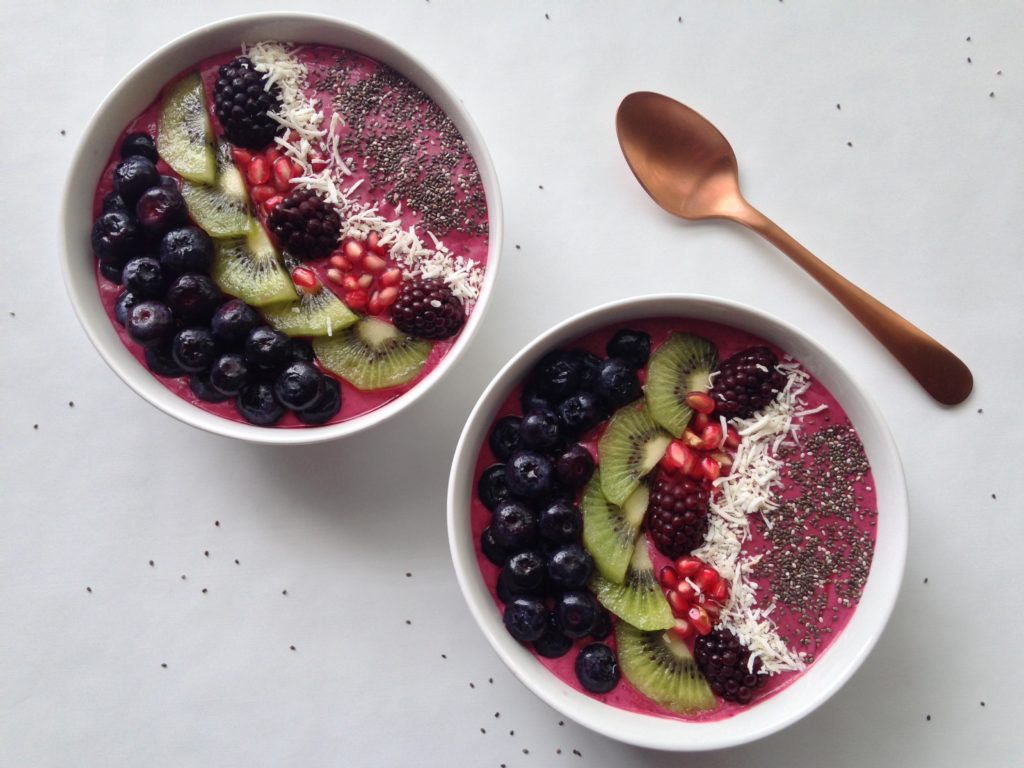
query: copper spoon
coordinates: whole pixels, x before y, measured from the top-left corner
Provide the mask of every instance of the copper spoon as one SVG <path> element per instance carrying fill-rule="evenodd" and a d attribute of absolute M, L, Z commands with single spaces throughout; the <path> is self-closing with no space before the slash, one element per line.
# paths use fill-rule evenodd
<path fill-rule="evenodd" d="M 829 267 L 751 205 L 740 194 L 736 156 L 726 138 L 700 114 L 672 99 L 650 91 L 628 94 L 618 109 L 616 120 L 617 137 L 628 164 L 647 193 L 666 211 L 686 219 L 727 218 L 742 224 L 768 240 L 816 280 L 859 320 L 895 357 L 934 399 L 949 406 L 966 400 L 973 387 L 973 376 L 965 364 L 945 347 Z"/>

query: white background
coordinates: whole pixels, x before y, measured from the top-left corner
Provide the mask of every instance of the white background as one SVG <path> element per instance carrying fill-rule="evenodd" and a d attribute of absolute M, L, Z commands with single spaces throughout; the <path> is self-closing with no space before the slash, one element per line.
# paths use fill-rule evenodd
<path fill-rule="evenodd" d="M 382 428 L 343 442 L 305 448 L 254 447 L 198 432 L 152 409 L 117 379 L 91 347 L 72 314 L 58 271 L 57 208 L 67 163 L 93 109 L 124 73 L 158 46 L 203 23 L 250 10 L 285 10 L 281 2 L 5 2 L 0 34 L 0 186 L 0 698 L 0 766 L 619 766 L 1018 766 L 1021 754 L 1024 512 L 1020 488 L 1024 190 L 1024 4 L 1009 2 L 537 2 L 306 2 L 286 7 L 337 15 L 389 36 L 425 62 L 463 99 L 489 144 L 504 194 L 507 233 L 499 285 L 479 337 L 441 386 Z M 609 300 L 669 290 L 715 294 L 775 313 L 831 349 L 880 404 L 904 458 L 913 517 L 904 588 L 887 631 L 858 674 L 817 712 L 781 733 L 747 747 L 687 758 L 627 747 L 583 730 L 540 703 L 506 671 L 471 620 L 456 585 L 445 542 L 444 497 L 451 453 L 471 405 L 498 368 L 533 336 L 573 313 Z M 690 224 L 671 219 L 646 198 L 620 158 L 613 130 L 613 113 L 623 95 L 642 88 L 670 94 L 711 117 L 736 147 L 746 196 L 820 256 L 951 347 L 975 371 L 976 393 L 959 408 L 937 406 L 838 305 L 765 243 L 729 223 Z"/>

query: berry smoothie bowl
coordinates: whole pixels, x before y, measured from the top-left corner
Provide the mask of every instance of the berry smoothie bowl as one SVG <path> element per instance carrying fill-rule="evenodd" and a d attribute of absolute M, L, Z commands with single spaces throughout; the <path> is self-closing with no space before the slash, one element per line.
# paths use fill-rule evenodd
<path fill-rule="evenodd" d="M 471 414 L 457 448 L 449 484 L 449 539 L 459 584 L 483 633 L 511 670 L 548 704 L 592 729 L 631 744 L 682 751 L 726 747 L 765 736 L 801 718 L 833 694 L 861 663 L 883 630 L 898 593 L 907 548 L 908 513 L 901 465 L 890 435 L 875 407 L 829 355 L 797 330 L 744 306 L 699 296 L 652 296 L 608 305 L 571 318 L 530 344 L 497 375 Z"/>
<path fill-rule="evenodd" d="M 405 50 L 360 28 L 324 17 L 266 13 L 231 19 L 185 35 L 148 58 L 115 88 L 92 118 L 73 162 L 64 197 L 64 271 L 69 294 L 88 336 L 114 371 L 145 399 L 178 419 L 212 432 L 253 441 L 284 444 L 317 442 L 361 431 L 397 413 L 442 378 L 469 343 L 485 310 L 494 283 L 502 232 L 497 180 L 480 135 L 458 100 Z"/>

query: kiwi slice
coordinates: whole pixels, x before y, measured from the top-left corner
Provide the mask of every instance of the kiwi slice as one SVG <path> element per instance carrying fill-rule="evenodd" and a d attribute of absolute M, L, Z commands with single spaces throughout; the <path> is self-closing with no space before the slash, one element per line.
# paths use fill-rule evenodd
<path fill-rule="evenodd" d="M 717 703 L 715 697 L 684 642 L 672 632 L 644 632 L 622 621 L 616 623 L 615 632 L 619 664 L 623 676 L 641 693 L 667 709 L 682 714 L 694 714 L 714 709 Z"/>
<path fill-rule="evenodd" d="M 187 180 L 182 181 L 181 191 L 193 220 L 212 237 L 219 238 L 241 236 L 248 232 L 251 220 L 248 198 L 244 181 L 230 156 L 230 151 L 226 144 L 221 144 L 217 153 L 217 176 L 215 185 L 197 184 Z"/>
<path fill-rule="evenodd" d="M 358 318 L 333 292 L 322 286 L 316 294 L 300 290 L 298 299 L 294 301 L 263 307 L 262 314 L 267 323 L 276 329 L 290 336 L 330 336 L 340 332 L 357 321 Z"/>
<path fill-rule="evenodd" d="M 397 386 L 412 381 L 421 371 L 433 346 L 428 342 L 405 334 L 386 322 L 368 315 L 332 337 L 320 336 L 313 340 L 314 351 L 322 366 L 340 376 L 360 390 L 374 390 Z"/>
<path fill-rule="evenodd" d="M 158 121 L 157 148 L 159 155 L 178 173 L 185 179 L 204 184 L 212 184 L 216 181 L 217 165 L 213 143 L 213 133 L 207 109 L 203 84 L 197 72 L 180 79 L 163 97 Z"/>
<path fill-rule="evenodd" d="M 651 631 L 666 629 L 674 626 L 674 618 L 670 607 L 655 576 L 645 539 L 640 539 L 634 548 L 622 583 L 618 584 L 610 581 L 598 572 L 592 576 L 589 585 L 602 605 L 621 619 L 638 628 Z"/>
<path fill-rule="evenodd" d="M 662 431 L 651 417 L 645 405 L 633 403 L 621 408 L 613 415 L 598 444 L 601 469 L 601 489 L 607 499 L 614 504 L 621 506 L 640 484 L 640 480 L 654 468 L 662 457 L 671 439 L 669 435 Z"/>
<path fill-rule="evenodd" d="M 695 391 L 707 392 L 710 388 L 710 374 L 718 367 L 718 354 L 713 344 L 701 337 L 686 333 L 673 333 L 650 357 L 645 389 L 646 401 L 652 418 L 675 437 L 681 437 L 690 420 L 693 411 L 685 402 L 686 394 Z"/>
<path fill-rule="evenodd" d="M 252 220 L 250 228 L 246 237 L 214 240 L 215 255 L 211 268 L 211 277 L 224 292 L 241 299 L 254 307 L 297 300 L 298 297 L 288 273 L 284 270 L 277 252 L 259 223 Z"/>
<path fill-rule="evenodd" d="M 607 500 L 601 490 L 600 475 L 598 470 L 584 488 L 581 504 L 583 515 L 583 543 L 593 558 L 596 568 L 605 579 L 618 584 L 623 582 L 638 537 L 639 531 L 647 506 L 649 495 L 649 488 L 643 483 L 631 494 L 622 507 L 613 504 Z"/>

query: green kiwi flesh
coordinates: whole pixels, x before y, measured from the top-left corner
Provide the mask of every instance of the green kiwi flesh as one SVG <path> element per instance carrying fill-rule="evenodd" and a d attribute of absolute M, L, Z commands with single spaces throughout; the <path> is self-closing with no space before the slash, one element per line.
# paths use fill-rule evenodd
<path fill-rule="evenodd" d="M 432 348 L 429 342 L 404 334 L 387 322 L 368 316 L 331 337 L 319 336 L 313 340 L 314 351 L 321 365 L 341 377 L 360 390 L 374 390 L 398 386 L 414 379 L 420 374 Z"/>
<path fill-rule="evenodd" d="M 299 298 L 295 301 L 263 307 L 262 314 L 267 323 L 277 330 L 291 336 L 332 336 L 355 323 L 359 318 L 335 294 L 325 287 L 321 286 L 320 291 L 311 294 L 299 289 Z"/>
<path fill-rule="evenodd" d="M 212 184 L 216 182 L 217 169 L 212 130 L 207 110 L 203 84 L 197 72 L 181 79 L 166 93 L 162 101 L 158 120 L 157 149 L 161 158 L 185 179 L 202 184 Z"/>
<path fill-rule="evenodd" d="M 242 236 L 247 233 L 251 222 L 249 203 L 244 181 L 231 158 L 226 144 L 222 144 L 217 153 L 217 176 L 215 185 L 196 184 L 186 179 L 181 183 L 181 191 L 193 220 L 212 237 L 219 238 Z"/>
<path fill-rule="evenodd" d="M 634 549 L 622 583 L 611 582 L 598 572 L 592 576 L 589 585 L 602 605 L 621 619 L 640 629 L 651 631 L 674 627 L 674 618 L 670 607 L 655 577 L 645 538 L 641 538 Z"/>
<path fill-rule="evenodd" d="M 641 479 L 655 467 L 662 457 L 671 439 L 669 435 L 662 431 L 651 417 L 642 400 L 622 407 L 613 415 L 599 441 L 598 448 L 601 472 L 601 489 L 607 499 L 614 504 L 621 506 L 640 484 Z"/>
<path fill-rule="evenodd" d="M 692 416 L 692 409 L 684 402 L 688 393 L 696 391 L 707 392 L 710 388 L 710 375 L 718 366 L 717 348 L 704 338 L 689 333 L 672 333 L 664 343 L 655 350 L 650 359 L 645 387 L 645 397 L 651 417 L 674 437 L 681 437 Z"/>
<path fill-rule="evenodd" d="M 672 632 L 646 632 L 619 620 L 614 626 L 619 664 L 623 676 L 641 693 L 672 712 L 690 715 L 714 709 L 718 702 L 684 642 Z"/>
<path fill-rule="evenodd" d="M 261 306 L 299 300 L 289 274 L 283 268 L 279 255 L 259 223 L 253 220 L 246 236 L 228 239 L 218 239 L 214 241 L 215 254 L 210 273 L 212 278 L 224 292 L 241 299 L 254 306 Z"/>
<path fill-rule="evenodd" d="M 606 579 L 617 584 L 623 583 L 635 547 L 649 498 L 649 489 L 643 483 L 631 494 L 622 507 L 613 504 L 607 500 L 601 490 L 600 472 L 596 471 L 584 489 L 581 502 L 583 517 L 583 543 L 593 558 L 598 572 Z"/>

